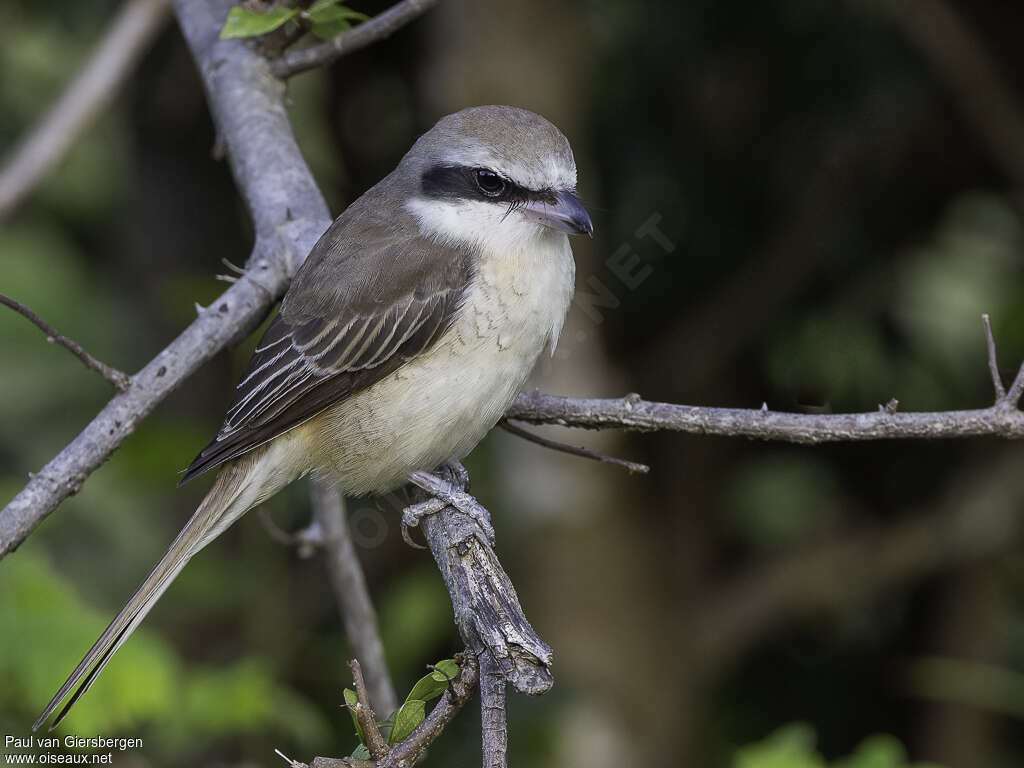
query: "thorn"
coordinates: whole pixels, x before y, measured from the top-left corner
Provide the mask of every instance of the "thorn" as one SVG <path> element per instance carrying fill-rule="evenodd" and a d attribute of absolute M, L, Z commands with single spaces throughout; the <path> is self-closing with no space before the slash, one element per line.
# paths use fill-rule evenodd
<path fill-rule="evenodd" d="M 289 764 L 293 768 L 309 768 L 305 764 L 298 761 L 290 758 L 284 754 L 281 750 L 275 748 L 274 752 Z"/>
<path fill-rule="evenodd" d="M 205 310 L 206 308 L 202 306 L 199 302 L 194 302 L 195 312 L 196 310 L 197 315 L 201 315 Z"/>
<path fill-rule="evenodd" d="M 769 409 L 766 401 L 763 401 L 760 411 L 763 413 L 768 413 Z"/>
<path fill-rule="evenodd" d="M 884 406 L 880 404 L 879 407 L 879 411 L 883 413 L 889 414 L 893 414 L 897 412 L 899 405 L 899 401 L 895 398 L 891 398 Z"/>
<path fill-rule="evenodd" d="M 226 258 L 221 257 L 221 263 L 229 269 L 239 275 L 244 275 L 246 270 L 238 266 Z"/>

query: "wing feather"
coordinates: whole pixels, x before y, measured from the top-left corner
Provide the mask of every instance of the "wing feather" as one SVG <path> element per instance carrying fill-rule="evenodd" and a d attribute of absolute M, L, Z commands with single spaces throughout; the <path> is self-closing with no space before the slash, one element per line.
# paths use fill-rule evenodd
<path fill-rule="evenodd" d="M 338 236 L 331 237 L 334 226 L 317 245 L 297 277 L 279 313 L 258 344 L 222 426 L 214 440 L 197 456 L 185 473 L 181 483 L 253 449 L 372 384 L 430 348 L 453 323 L 473 274 L 469 253 L 447 250 L 420 236 L 380 244 L 376 255 L 364 237 L 360 239 L 361 253 L 334 252 L 338 264 L 331 264 L 331 250 L 341 248 Z M 328 267 L 334 267 L 345 279 L 327 282 L 332 276 Z M 326 288 L 333 292 L 326 302 L 323 294 Z M 304 275 L 307 267 L 320 275 Z"/>

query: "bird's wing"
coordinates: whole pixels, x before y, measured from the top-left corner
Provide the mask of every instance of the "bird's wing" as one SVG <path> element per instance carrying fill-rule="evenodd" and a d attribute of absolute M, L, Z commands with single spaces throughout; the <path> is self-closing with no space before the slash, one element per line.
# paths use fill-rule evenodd
<path fill-rule="evenodd" d="M 322 237 L 295 278 L 280 311 L 257 346 L 236 397 L 216 438 L 196 457 L 183 476 L 181 483 L 243 454 L 310 419 L 322 411 L 380 380 L 409 360 L 425 352 L 453 324 L 473 274 L 470 253 L 441 245 L 418 234 L 402 235 L 385 226 L 359 226 L 343 215 Z"/>

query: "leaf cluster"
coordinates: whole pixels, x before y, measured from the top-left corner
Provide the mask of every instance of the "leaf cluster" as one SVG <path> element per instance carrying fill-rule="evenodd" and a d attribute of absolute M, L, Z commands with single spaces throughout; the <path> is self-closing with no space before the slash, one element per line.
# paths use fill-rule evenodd
<path fill-rule="evenodd" d="M 308 9 L 277 7 L 262 13 L 242 7 L 235 7 L 231 9 L 219 36 L 223 39 L 248 38 L 264 35 L 278 29 L 287 24 L 292 24 L 307 29 L 322 40 L 327 40 L 342 32 L 351 28 L 353 22 L 366 22 L 369 17 L 344 5 L 344 0 L 317 0 Z"/>

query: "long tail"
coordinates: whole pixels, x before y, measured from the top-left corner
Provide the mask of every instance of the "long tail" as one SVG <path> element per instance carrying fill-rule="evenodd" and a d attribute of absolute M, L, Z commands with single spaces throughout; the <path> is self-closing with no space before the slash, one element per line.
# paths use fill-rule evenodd
<path fill-rule="evenodd" d="M 131 598 L 95 643 L 51 700 L 33 726 L 35 731 L 49 718 L 72 689 L 78 687 L 51 725 L 51 730 L 62 720 L 72 707 L 93 684 L 114 654 L 131 635 L 168 587 L 192 557 L 227 528 L 246 511 L 271 493 L 264 492 L 258 470 L 263 451 L 259 449 L 225 466 L 215 483 L 194 514 Z"/>

